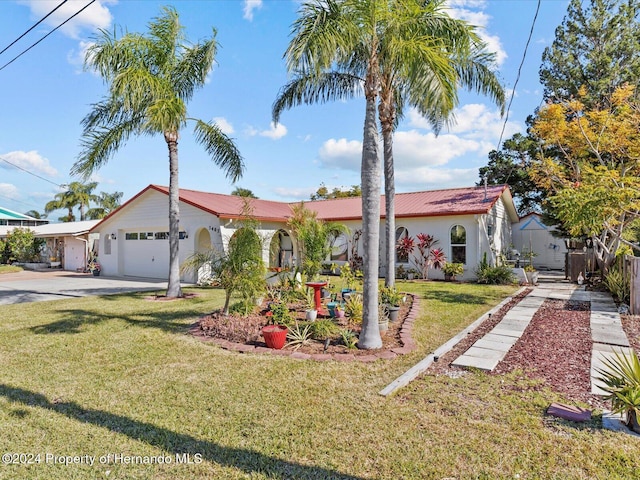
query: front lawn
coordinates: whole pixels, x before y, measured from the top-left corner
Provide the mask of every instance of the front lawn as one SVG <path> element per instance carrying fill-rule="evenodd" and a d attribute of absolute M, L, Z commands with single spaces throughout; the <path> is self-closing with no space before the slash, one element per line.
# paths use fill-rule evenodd
<path fill-rule="evenodd" d="M 8 273 L 12 273 L 19 272 L 23 270 L 22 267 L 10 265 L 2 264 L 0 264 L 0 274 Z"/>
<path fill-rule="evenodd" d="M 562 398 L 515 375 L 504 377 L 476 373 L 460 378 L 423 376 L 391 398 L 380 397 L 378 391 L 513 291 L 514 288 L 435 282 L 399 283 L 399 287 L 421 295 L 421 314 L 413 331 L 419 350 L 394 360 L 371 363 L 312 362 L 267 355 L 248 355 L 226 351 L 185 334 L 197 317 L 222 306 L 223 296 L 220 290 L 196 290 L 198 298 L 171 302 L 152 302 L 137 294 L 4 306 L 0 311 L 0 451 L 27 455 L 3 457 L 3 462 L 24 461 L 30 465 L 2 465 L 0 478 L 59 479 L 109 478 L 166 479 L 216 478 L 221 479 L 348 479 L 511 478 L 632 478 L 640 471 L 639 440 L 590 426 L 584 427 L 545 419 L 544 408 Z"/>

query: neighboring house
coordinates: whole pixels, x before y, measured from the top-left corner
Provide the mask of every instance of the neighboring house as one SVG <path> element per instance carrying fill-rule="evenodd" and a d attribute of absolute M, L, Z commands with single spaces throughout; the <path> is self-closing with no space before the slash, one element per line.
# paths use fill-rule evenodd
<path fill-rule="evenodd" d="M 90 234 L 89 231 L 98 224 L 100 220 L 92 220 L 88 221 L 40 224 L 36 226 L 0 226 L 0 238 L 4 238 L 15 228 L 25 228 L 34 232 L 35 237 L 45 239 L 45 245 L 41 252 L 41 266 L 47 266 L 71 271 L 84 270 L 88 262 L 90 252 L 98 246 L 99 234 Z"/>
<path fill-rule="evenodd" d="M 436 246 L 444 249 L 448 260 L 465 263 L 464 279 L 474 278 L 473 271 L 486 252 L 489 262 L 494 263 L 498 255 L 508 249 L 512 242 L 511 226 L 519 220 L 508 186 L 488 186 L 396 194 L 396 238 L 405 235 L 415 236 L 420 233 L 432 234 L 439 242 Z M 205 251 L 212 246 L 219 249 L 224 247 L 237 228 L 246 200 L 250 204 L 253 217 L 260 222 L 259 232 L 264 240 L 264 258 L 270 267 L 281 267 L 298 264 L 297 244 L 286 223 L 292 214 L 291 207 L 299 202 L 288 203 L 180 189 L 180 264 L 194 253 Z M 167 278 L 169 269 L 168 220 L 168 187 L 149 185 L 94 227 L 91 232 L 100 234 L 99 258 L 104 274 L 115 276 L 135 276 L 153 278 Z M 307 208 L 317 212 L 319 219 L 344 223 L 349 228 L 350 236 L 340 236 L 334 244 L 330 260 L 338 264 L 352 260 L 354 254 L 362 256 L 362 245 L 359 239 L 361 227 L 361 198 L 342 198 L 338 199 L 304 202 Z M 380 243 L 381 261 L 380 276 L 385 275 L 384 244 L 384 215 L 381 222 Z M 195 282 L 197 274 L 183 275 L 182 281 Z M 430 278 L 442 278 L 441 271 L 430 272 Z M 410 258 L 405 268 L 412 267 Z"/>
<path fill-rule="evenodd" d="M 535 213 L 531 213 L 521 218 L 518 223 L 513 225 L 513 238 L 512 242 L 513 246 L 520 254 L 522 260 L 527 257 L 527 252 L 533 252 L 533 266 L 540 270 L 563 270 L 565 267 L 565 260 L 567 249 L 564 240 L 553 236 L 554 229 L 545 225 L 540 214 Z"/>
<path fill-rule="evenodd" d="M 30 227 L 49 223 L 49 220 L 45 219 L 38 219 L 0 207 L 0 226 L 5 226 Z"/>

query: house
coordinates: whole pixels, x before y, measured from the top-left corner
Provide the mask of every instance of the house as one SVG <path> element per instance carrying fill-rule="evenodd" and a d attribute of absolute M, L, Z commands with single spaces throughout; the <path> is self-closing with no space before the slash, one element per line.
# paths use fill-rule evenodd
<path fill-rule="evenodd" d="M 24 225 L 0 225 L 0 238 L 5 238 L 14 228 L 25 228 L 33 231 L 35 237 L 44 239 L 45 243 L 41 253 L 41 261 L 33 266 L 39 268 L 47 267 L 60 268 L 71 271 L 85 270 L 90 253 L 98 244 L 98 234 L 90 234 L 89 231 L 98 224 L 100 220 L 89 220 L 89 221 L 54 223 L 39 223 L 34 226 Z"/>
<path fill-rule="evenodd" d="M 514 248 L 519 252 L 522 260 L 527 257 L 528 252 L 533 252 L 533 264 L 536 269 L 541 270 L 563 270 L 565 266 L 565 258 L 568 250 L 563 239 L 553 235 L 554 229 L 544 224 L 541 215 L 537 213 L 530 213 L 519 219 L 518 223 L 513 225 L 512 242 Z"/>
<path fill-rule="evenodd" d="M 464 279 L 474 278 L 473 270 L 486 253 L 489 262 L 495 262 L 498 255 L 510 247 L 512 240 L 512 224 L 519 221 L 508 185 L 460 188 L 397 194 L 395 198 L 396 210 L 396 238 L 426 233 L 434 236 L 450 261 L 459 261 L 465 265 Z M 252 215 L 260 224 L 259 233 L 264 240 L 264 260 L 272 268 L 294 265 L 298 263 L 297 246 L 287 225 L 293 206 L 300 202 L 288 203 L 182 189 L 179 193 L 180 226 L 179 241 L 180 264 L 195 252 L 202 252 L 212 247 L 223 249 L 242 219 L 246 201 L 250 206 Z M 97 224 L 90 232 L 99 234 L 100 239 L 97 251 L 104 274 L 114 276 L 134 276 L 152 278 L 167 278 L 169 269 L 168 220 L 168 187 L 149 185 Z M 334 243 L 330 261 L 340 264 L 362 254 L 361 234 L 361 198 L 336 199 L 305 202 L 305 207 L 316 212 L 319 219 L 344 223 L 351 234 L 339 236 Z M 380 276 L 385 275 L 384 253 L 384 213 L 381 218 L 380 253 Z M 182 281 L 197 282 L 197 274 L 183 274 Z M 397 260 L 407 268 L 412 268 L 412 258 Z M 429 278 L 442 278 L 441 272 L 435 271 Z M 384 206 L 384 196 L 380 200 Z"/>
<path fill-rule="evenodd" d="M 19 227 L 30 227 L 49 223 L 49 220 L 45 219 L 38 219 L 1 207 L 0 208 L 0 227 L 8 226 Z M 0 231 L 7 231 L 4 229 L 0 229 Z"/>

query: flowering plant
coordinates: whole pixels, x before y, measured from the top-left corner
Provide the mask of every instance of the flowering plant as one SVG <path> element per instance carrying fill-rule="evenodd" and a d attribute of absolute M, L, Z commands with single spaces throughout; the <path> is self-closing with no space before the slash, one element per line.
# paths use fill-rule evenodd
<path fill-rule="evenodd" d="M 89 262 L 88 267 L 88 268 L 91 272 L 96 271 L 101 271 L 101 266 L 97 261 L 93 260 Z"/>

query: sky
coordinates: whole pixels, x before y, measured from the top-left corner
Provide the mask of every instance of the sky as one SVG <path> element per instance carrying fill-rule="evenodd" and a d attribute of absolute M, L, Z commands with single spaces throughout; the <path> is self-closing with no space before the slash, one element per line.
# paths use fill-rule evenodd
<path fill-rule="evenodd" d="M 215 66 L 203 88 L 198 90 L 188 106 L 190 117 L 216 122 L 235 142 L 246 165 L 245 175 L 233 185 L 194 139 L 192 122 L 181 133 L 179 144 L 179 183 L 181 188 L 230 194 L 236 186 L 248 189 L 261 199 L 285 201 L 307 200 L 323 183 L 330 189 L 360 185 L 360 165 L 365 107 L 364 99 L 297 107 L 284 112 L 277 126 L 271 120 L 271 106 L 288 77 L 283 55 L 290 40 L 291 26 L 300 7 L 301 0 L 175 0 L 171 3 L 151 0 L 98 0 L 21 56 L 15 58 L 91 1 L 68 0 L 62 7 L 0 55 L 0 90 L 2 109 L 0 117 L 0 206 L 19 212 L 38 211 L 70 182 L 82 180 L 69 174 L 81 151 L 81 121 L 108 91 L 101 77 L 83 68 L 84 53 L 101 29 L 146 33 L 147 23 L 160 14 L 163 5 L 175 6 L 188 39 L 194 42 L 214 35 L 219 45 Z M 520 69 L 538 1 L 534 0 L 448 0 L 451 15 L 474 24 L 497 58 L 497 73 L 512 102 L 506 119 L 489 99 L 463 90 L 455 113 L 456 123 L 436 136 L 423 117 L 409 109 L 394 136 L 395 178 L 397 193 L 476 185 L 479 180 L 478 169 L 488 163 L 488 152 L 498 147 L 502 130 L 503 140 L 526 130 L 525 119 L 541 105 L 542 91 L 538 75 L 543 50 L 553 42 L 554 32 L 566 14 L 568 0 L 542 0 L 530 43 Z M 125 202 L 150 184 L 169 185 L 168 149 L 162 136 L 133 137 L 89 179 L 98 182 L 95 192 L 122 192 Z M 53 9 L 63 0 L 3 0 L 0 4 L 0 50 L 4 49 Z M 54 212 L 48 217 L 54 222 L 66 212 Z"/>

